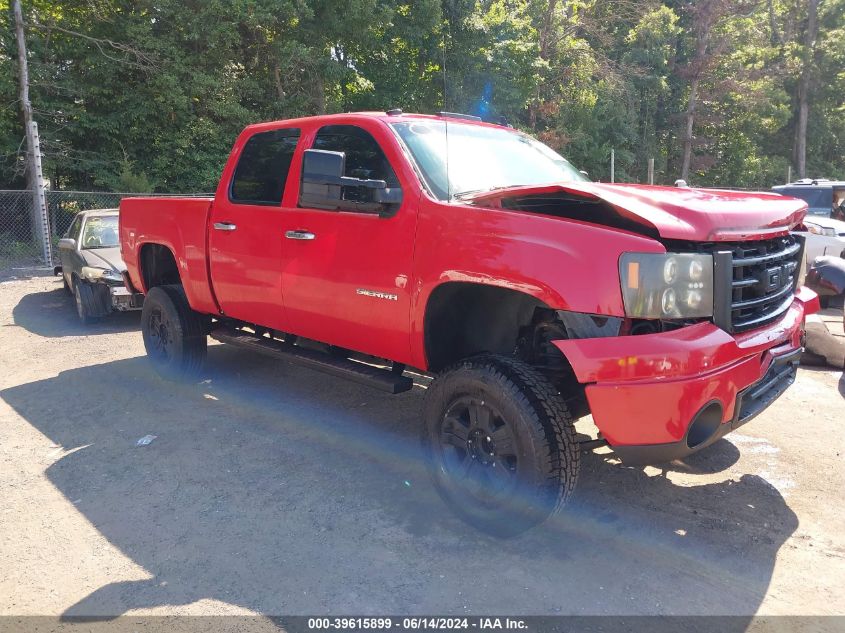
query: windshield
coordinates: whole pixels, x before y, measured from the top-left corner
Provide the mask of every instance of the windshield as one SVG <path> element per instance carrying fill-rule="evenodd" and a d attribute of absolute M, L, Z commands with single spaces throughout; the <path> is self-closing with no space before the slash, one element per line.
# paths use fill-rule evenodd
<path fill-rule="evenodd" d="M 390 124 L 408 148 L 430 190 L 439 200 L 449 200 L 465 194 L 518 185 L 530 185 L 588 180 L 564 158 L 545 145 L 524 134 L 506 129 L 440 121 L 426 121 L 399 122 Z"/>
<path fill-rule="evenodd" d="M 83 249 L 112 248 L 118 246 L 118 215 L 110 216 L 96 216 L 90 217 L 86 220 L 83 232 L 81 243 Z"/>

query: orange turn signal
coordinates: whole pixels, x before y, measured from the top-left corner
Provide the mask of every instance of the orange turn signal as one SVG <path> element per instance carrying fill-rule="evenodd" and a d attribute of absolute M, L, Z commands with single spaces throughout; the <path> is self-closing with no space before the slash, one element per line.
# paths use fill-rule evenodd
<path fill-rule="evenodd" d="M 639 288 L 639 262 L 635 261 L 628 261 L 627 284 L 628 288 L 635 290 Z"/>

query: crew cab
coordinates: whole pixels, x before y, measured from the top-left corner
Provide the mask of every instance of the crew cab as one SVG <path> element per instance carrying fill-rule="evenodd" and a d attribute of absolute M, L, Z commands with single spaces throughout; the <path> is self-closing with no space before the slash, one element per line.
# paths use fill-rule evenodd
<path fill-rule="evenodd" d="M 167 378 L 194 379 L 202 370 L 208 337 L 354 379 L 394 394 L 413 388 L 407 369 L 432 376 L 422 410 L 422 440 L 435 488 L 464 520 L 495 534 L 511 535 L 540 522 L 564 504 L 575 487 L 582 451 L 606 444 L 628 463 L 658 463 L 682 458 L 709 445 L 758 414 L 793 382 L 802 346 L 804 316 L 819 309 L 816 294 L 800 286 L 803 240 L 789 232 L 804 218 L 807 203 L 780 195 L 590 182 L 558 153 L 517 130 L 451 114 L 415 115 L 393 112 L 339 114 L 249 125 L 236 140 L 213 199 L 125 198 L 120 207 L 120 238 L 129 291 L 145 294 L 141 332 L 154 369 Z M 574 420 L 590 412 L 598 431 L 596 438 L 575 434 Z"/>

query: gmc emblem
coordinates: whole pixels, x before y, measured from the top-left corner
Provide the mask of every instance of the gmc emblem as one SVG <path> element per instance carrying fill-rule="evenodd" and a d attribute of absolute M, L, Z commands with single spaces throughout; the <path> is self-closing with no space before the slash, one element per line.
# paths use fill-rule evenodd
<path fill-rule="evenodd" d="M 766 286 L 765 290 L 767 293 L 778 289 L 782 286 L 783 270 L 781 267 L 775 267 L 766 269 L 765 286 Z"/>

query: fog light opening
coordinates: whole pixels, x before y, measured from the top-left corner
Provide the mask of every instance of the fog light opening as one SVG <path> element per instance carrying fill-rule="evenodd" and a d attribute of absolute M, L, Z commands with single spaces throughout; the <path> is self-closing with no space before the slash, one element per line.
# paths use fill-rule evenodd
<path fill-rule="evenodd" d="M 712 402 L 704 407 L 696 416 L 693 420 L 688 429 L 686 442 L 688 447 L 692 449 L 704 443 L 712 437 L 717 431 L 721 423 L 722 413 L 722 406 L 717 402 Z"/>

